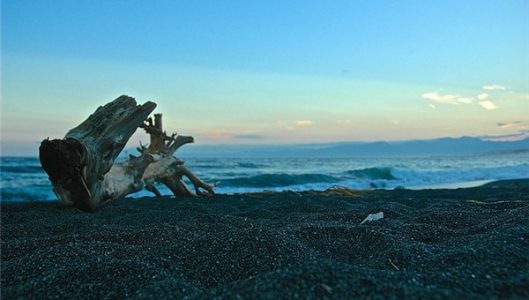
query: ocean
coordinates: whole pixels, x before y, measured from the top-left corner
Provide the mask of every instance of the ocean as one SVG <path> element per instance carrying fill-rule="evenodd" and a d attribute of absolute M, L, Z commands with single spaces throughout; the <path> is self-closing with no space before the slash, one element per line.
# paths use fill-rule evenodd
<path fill-rule="evenodd" d="M 473 156 L 402 157 L 342 158 L 185 158 L 185 164 L 206 182 L 217 183 L 216 192 L 225 194 L 266 191 L 286 191 L 324 190 L 334 186 L 342 186 L 354 189 L 371 189 L 375 188 L 392 189 L 397 187 L 410 188 L 433 188 L 469 186 L 495 180 L 525 178 L 529 178 L 529 153 L 496 154 Z M 0 184 L 1 202 L 52 201 L 56 199 L 47 176 L 36 157 L 1 157 Z M 131 195 L 133 197 L 139 197 L 153 195 L 145 190 Z M 158 186 L 162 194 L 170 194 L 169 190 L 163 186 Z"/>

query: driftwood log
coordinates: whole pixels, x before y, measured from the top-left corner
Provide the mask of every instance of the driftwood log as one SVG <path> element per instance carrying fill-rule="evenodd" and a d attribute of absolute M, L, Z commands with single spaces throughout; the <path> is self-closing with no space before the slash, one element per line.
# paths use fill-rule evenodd
<path fill-rule="evenodd" d="M 163 129 L 161 114 L 154 114 L 154 121 L 148 117 L 157 105 L 153 101 L 138 106 L 133 97 L 121 96 L 115 100 L 99 108 L 82 123 L 69 131 L 63 139 L 43 140 L 39 149 L 39 156 L 42 166 L 49 176 L 54 192 L 63 203 L 74 206 L 84 211 L 91 212 L 100 208 L 110 201 L 141 190 L 145 188 L 159 196 L 160 194 L 155 183 L 166 185 L 175 196 L 210 195 L 214 193 L 214 185 L 205 183 L 184 166 L 184 162 L 173 156 L 174 152 L 183 145 L 194 142 L 191 136 L 181 136 L 174 133 L 169 137 Z M 120 163 L 113 163 L 137 128 L 143 128 L 150 136 L 150 144 L 146 147 L 140 143 L 138 156 L 130 155 L 129 159 Z M 186 184 L 183 179 L 185 175 L 194 186 L 194 193 Z"/>

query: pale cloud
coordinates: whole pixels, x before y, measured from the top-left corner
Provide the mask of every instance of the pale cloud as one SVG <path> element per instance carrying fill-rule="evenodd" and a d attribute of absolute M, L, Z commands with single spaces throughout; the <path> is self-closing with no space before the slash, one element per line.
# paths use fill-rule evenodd
<path fill-rule="evenodd" d="M 481 139 L 488 141 L 504 142 L 509 141 L 519 141 L 524 139 L 529 138 L 529 130 L 522 130 L 518 132 L 511 134 L 497 134 L 482 136 Z"/>
<path fill-rule="evenodd" d="M 296 122 L 295 120 L 295 125 L 298 126 L 303 127 L 310 126 L 314 125 L 314 122 L 310 120 L 297 120 Z"/>
<path fill-rule="evenodd" d="M 477 103 L 487 110 L 493 110 L 498 108 L 498 106 L 496 104 L 489 100 L 484 100 L 486 101 L 480 101 Z"/>
<path fill-rule="evenodd" d="M 490 96 L 488 95 L 490 94 L 484 93 L 480 94 L 477 97 L 478 100 L 485 100 L 489 99 Z"/>
<path fill-rule="evenodd" d="M 213 139 L 223 138 L 227 138 L 232 136 L 233 135 L 229 132 L 221 130 L 214 130 L 212 131 L 204 132 L 203 135 L 209 138 L 215 138 Z"/>
<path fill-rule="evenodd" d="M 480 93 L 474 97 L 470 97 L 462 96 L 458 94 L 448 94 L 444 95 L 437 92 L 428 92 L 421 94 L 423 98 L 431 101 L 437 103 L 453 105 L 465 105 L 478 104 L 483 108 L 487 110 L 493 110 L 499 107 L 490 99 L 490 95 L 486 93 Z M 428 105 L 433 109 L 437 108 L 432 102 Z"/>
<path fill-rule="evenodd" d="M 339 124 L 350 124 L 353 122 L 349 119 L 344 119 L 346 120 L 337 120 L 336 122 Z"/>
<path fill-rule="evenodd" d="M 425 99 L 445 104 L 450 104 L 454 105 L 467 104 L 471 103 L 471 100 L 468 98 L 462 97 L 459 95 L 442 95 L 437 92 L 429 92 L 427 93 L 423 93 L 422 96 Z"/>
<path fill-rule="evenodd" d="M 212 130 L 214 131 L 210 131 L 204 132 L 203 131 L 202 136 L 212 139 L 229 139 L 250 140 L 259 140 L 267 138 L 263 135 L 252 133 L 237 133 L 228 131 L 220 130 Z"/>
<path fill-rule="evenodd" d="M 524 130 L 529 130 L 529 125 L 527 125 L 520 121 L 513 121 L 515 122 L 505 123 L 501 123 L 503 122 L 497 123 L 497 126 L 503 129 L 507 129 Z"/>
<path fill-rule="evenodd" d="M 470 97 L 463 97 L 460 95 L 442 95 L 437 92 L 428 92 L 428 93 L 421 94 L 423 98 L 429 100 L 439 103 L 456 105 L 465 104 L 470 104 L 474 102 L 474 99 Z"/>
<path fill-rule="evenodd" d="M 301 119 L 303 120 L 289 121 L 277 121 L 276 124 L 281 128 L 285 130 L 291 131 L 295 131 L 297 128 L 302 127 L 308 127 L 314 125 L 315 123 L 314 121 L 306 119 Z"/>
<path fill-rule="evenodd" d="M 489 84 L 491 85 L 486 85 L 482 86 L 482 89 L 485 90 L 507 90 L 507 87 L 502 85 L 496 84 Z"/>
<path fill-rule="evenodd" d="M 519 121 L 514 121 L 516 122 L 506 123 L 501 122 L 497 123 L 497 126 L 503 129 L 507 129 L 512 128 L 516 126 L 522 122 Z"/>
<path fill-rule="evenodd" d="M 506 132 L 506 133 L 488 135 L 481 138 L 486 140 L 501 141 L 514 141 L 529 138 L 529 123 L 526 121 L 515 121 L 511 122 L 498 122 L 496 125 Z"/>
<path fill-rule="evenodd" d="M 236 139 L 253 140 L 261 140 L 267 138 L 263 135 L 257 134 L 236 134 L 232 136 Z"/>

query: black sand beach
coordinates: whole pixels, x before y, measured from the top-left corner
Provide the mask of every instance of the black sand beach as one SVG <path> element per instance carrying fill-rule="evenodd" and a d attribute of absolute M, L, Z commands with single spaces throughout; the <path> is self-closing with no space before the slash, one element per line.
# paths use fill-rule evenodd
<path fill-rule="evenodd" d="M 53 203 L 1 204 L 1 299 L 32 298 L 208 298 L 216 296 L 228 298 L 351 298 L 355 297 L 388 298 L 529 298 L 529 180 L 492 182 L 482 187 L 450 190 L 395 190 L 311 192 L 295 192 L 222 195 L 206 198 L 183 199 L 161 198 L 125 199 L 110 204 L 97 213 L 89 214 Z M 369 213 L 384 212 L 384 219 L 359 225 Z"/>

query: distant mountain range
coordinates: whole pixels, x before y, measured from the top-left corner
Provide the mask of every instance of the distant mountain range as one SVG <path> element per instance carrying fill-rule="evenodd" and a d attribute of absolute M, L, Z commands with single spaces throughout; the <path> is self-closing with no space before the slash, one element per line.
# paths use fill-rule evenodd
<path fill-rule="evenodd" d="M 387 142 L 383 141 L 377 142 L 350 142 L 319 144 L 275 145 L 186 145 L 176 153 L 182 157 L 234 157 L 238 158 L 245 157 L 321 157 L 391 157 L 414 156 L 442 156 L 511 153 L 529 152 L 529 138 L 518 141 L 489 141 L 474 137 L 463 137 L 459 138 L 444 138 L 428 140 L 418 140 Z"/>

